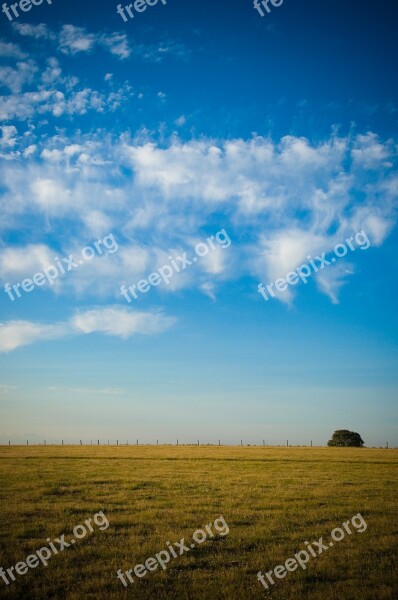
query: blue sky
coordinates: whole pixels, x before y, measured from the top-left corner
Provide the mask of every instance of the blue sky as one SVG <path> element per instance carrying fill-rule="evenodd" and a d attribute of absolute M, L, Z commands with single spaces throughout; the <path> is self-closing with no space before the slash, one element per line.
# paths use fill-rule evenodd
<path fill-rule="evenodd" d="M 397 230 L 396 226 L 398 110 L 396 27 L 397 8 L 393 2 L 285 0 L 262 19 L 249 0 L 159 3 L 125 23 L 116 11 L 117 2 L 97 2 L 93 5 L 58 0 L 35 7 L 11 22 L 0 13 L 0 225 L 0 353 L 0 442 L 117 440 L 202 442 L 290 443 L 326 443 L 335 428 L 358 430 L 368 445 L 397 444 Z M 266 301 L 258 292 L 259 283 L 270 284 L 318 255 L 333 256 L 333 247 L 364 231 L 371 246 L 349 250 L 343 258 Z M 194 247 L 224 229 L 231 244 L 215 244 L 205 257 L 128 303 L 120 291 L 121 285 L 133 286 L 170 262 L 169 256 L 194 255 Z M 101 254 L 41 285 L 11 300 L 4 287 L 31 279 L 64 257 L 80 258 L 84 248 L 106 238 L 109 243 Z"/>

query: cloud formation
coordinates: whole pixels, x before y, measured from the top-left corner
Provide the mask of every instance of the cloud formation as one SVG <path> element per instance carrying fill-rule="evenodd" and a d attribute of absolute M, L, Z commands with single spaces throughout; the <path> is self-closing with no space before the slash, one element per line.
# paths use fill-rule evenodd
<path fill-rule="evenodd" d="M 333 137 L 315 145 L 306 139 L 287 136 L 276 142 L 267 138 L 224 140 L 201 139 L 184 142 L 175 137 L 161 145 L 147 139 L 132 139 L 127 134 L 117 138 L 102 133 L 70 138 L 57 136 L 43 140 L 21 134 L 15 129 L 5 129 L 3 154 L 9 158 L 0 165 L 4 189 L 0 202 L 3 208 L 3 224 L 9 231 L 29 225 L 34 218 L 39 233 L 43 227 L 58 237 L 62 252 L 67 255 L 82 247 L 82 239 L 113 231 L 121 247 L 117 255 L 96 261 L 63 281 L 55 292 L 72 290 L 88 294 L 93 287 L 106 297 L 117 297 L 120 284 L 130 285 L 168 261 L 170 253 L 181 254 L 203 239 L 209 223 L 222 212 L 223 218 L 218 227 L 225 227 L 234 242 L 228 252 L 214 252 L 188 272 L 182 274 L 162 293 L 194 286 L 212 298 L 223 281 L 249 276 L 264 281 L 274 281 L 293 269 L 309 255 L 330 251 L 333 246 L 358 231 L 364 230 L 372 240 L 372 246 L 382 245 L 395 223 L 398 182 L 396 171 L 396 147 L 392 141 L 382 142 L 372 133 L 349 138 Z M 17 268 L 23 254 L 29 255 L 29 268 L 39 270 L 54 250 L 48 246 L 47 237 L 36 233 L 30 247 L 21 246 L 0 252 L 0 263 L 9 279 L 21 275 Z M 343 277 L 332 269 L 317 279 L 320 290 L 336 302 L 341 284 L 356 269 L 349 263 Z M 72 210 L 75 218 L 67 241 L 57 235 Z"/>
<path fill-rule="evenodd" d="M 35 342 L 63 338 L 67 336 L 89 334 L 98 332 L 106 335 L 119 337 L 125 340 L 136 334 L 149 335 L 158 334 L 170 328 L 175 322 L 175 318 L 166 316 L 162 313 L 153 311 L 143 312 L 135 312 L 123 307 L 113 306 L 105 308 L 98 308 L 77 313 L 68 321 L 62 323 L 52 324 L 37 323 L 23 320 L 15 320 L 0 324 L 0 352 L 8 352 Z"/>
<path fill-rule="evenodd" d="M 57 32 L 51 30 L 43 23 L 35 25 L 31 24 L 14 22 L 12 25 L 15 32 L 21 36 L 30 38 L 50 44 L 56 50 L 66 55 L 73 56 L 83 53 L 92 53 L 99 49 L 108 51 L 120 60 L 131 58 L 148 62 L 160 63 L 167 58 L 172 58 L 186 61 L 190 56 L 190 51 L 184 44 L 176 42 L 168 38 L 164 38 L 156 44 L 147 44 L 134 41 L 132 46 L 125 32 L 111 32 L 107 31 L 91 32 L 82 27 L 71 24 L 64 24 Z M 25 56 L 15 44 L 3 44 L 4 53 L 19 58 Z M 0 41 L 0 49 L 2 48 Z"/>
<path fill-rule="evenodd" d="M 0 323 L 0 352 L 8 352 L 14 350 L 19 347 L 31 344 L 37 341 L 44 340 L 51 340 L 63 337 L 68 334 L 68 328 L 62 324 L 49 325 L 21 320 L 17 320 L 4 323 Z"/>

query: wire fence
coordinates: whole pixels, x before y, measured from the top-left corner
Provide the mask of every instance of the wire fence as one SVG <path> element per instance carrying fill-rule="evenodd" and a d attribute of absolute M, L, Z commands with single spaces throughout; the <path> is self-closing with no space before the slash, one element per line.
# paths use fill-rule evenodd
<path fill-rule="evenodd" d="M 225 443 L 220 439 L 216 442 L 201 442 L 199 439 L 194 442 L 182 442 L 178 439 L 174 442 L 159 442 L 157 438 L 156 443 L 152 442 L 140 442 L 138 438 L 134 441 L 105 440 L 95 439 L 90 441 L 80 440 L 77 442 L 65 442 L 63 439 L 59 442 L 48 442 L 44 439 L 42 442 L 26 440 L 26 444 L 18 442 L 14 443 L 9 439 L 8 446 L 66 446 L 110 446 L 114 447 L 123 446 L 159 446 L 206 447 L 255 447 L 278 448 L 284 447 L 291 448 L 297 448 L 328 447 L 319 443 L 314 445 L 312 440 L 306 444 L 291 444 L 287 439 L 285 443 L 276 444 L 268 443 L 264 440 L 260 443 L 249 443 L 241 438 L 240 443 Z M 372 448 L 389 449 L 389 441 L 384 444 L 386 445 L 372 446 Z"/>

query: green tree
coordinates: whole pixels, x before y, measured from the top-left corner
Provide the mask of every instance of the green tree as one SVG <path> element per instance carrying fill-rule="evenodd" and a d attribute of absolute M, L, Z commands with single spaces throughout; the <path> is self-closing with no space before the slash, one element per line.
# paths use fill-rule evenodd
<path fill-rule="evenodd" d="M 328 446 L 335 447 L 364 447 L 364 442 L 361 437 L 358 433 L 347 430 L 337 430 L 332 434 L 332 439 L 328 441 Z"/>

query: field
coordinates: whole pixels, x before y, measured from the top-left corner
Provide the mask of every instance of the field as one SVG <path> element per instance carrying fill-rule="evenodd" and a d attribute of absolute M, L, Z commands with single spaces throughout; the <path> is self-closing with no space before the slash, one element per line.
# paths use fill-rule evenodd
<path fill-rule="evenodd" d="M 398 546 L 397 450 L 372 449 L 151 446 L 48 447 L 0 447 L 0 567 L 9 568 L 61 535 L 70 541 L 74 527 L 102 510 L 111 524 L 104 531 L 98 528 L 49 560 L 47 568 L 41 564 L 7 585 L 0 578 L 0 597 L 14 599 L 120 599 L 252 599 L 268 597 L 276 599 L 369 600 L 397 599 L 398 595 L 396 550 Z M 194 531 L 215 521 L 222 514 L 229 528 L 228 536 L 216 535 L 168 563 L 167 569 L 150 572 L 125 588 L 116 576 L 117 569 L 126 571 L 167 548 L 166 542 L 191 541 Z M 330 540 L 331 531 L 360 512 L 367 524 L 366 532 L 354 532 L 307 562 L 305 570 L 298 568 L 265 590 L 256 577 L 258 571 L 267 572 L 305 548 L 304 541 Z"/>

